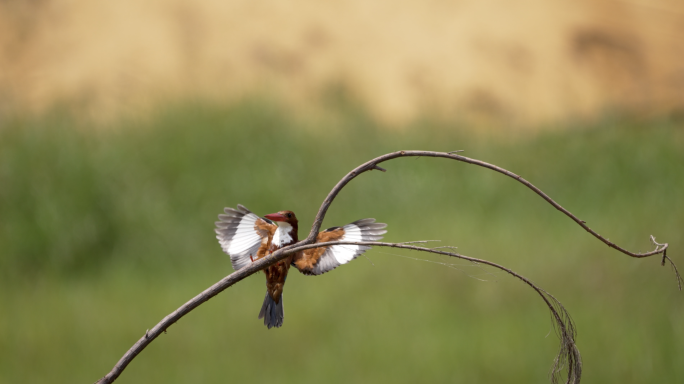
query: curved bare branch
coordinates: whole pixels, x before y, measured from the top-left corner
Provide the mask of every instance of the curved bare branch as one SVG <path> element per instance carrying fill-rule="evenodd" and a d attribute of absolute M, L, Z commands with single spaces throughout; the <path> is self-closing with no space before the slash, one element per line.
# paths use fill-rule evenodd
<path fill-rule="evenodd" d="M 558 210 L 562 212 L 595 237 L 610 247 L 615 249 L 631 257 L 640 258 L 651 256 L 664 253 L 668 247 L 667 243 L 662 244 L 654 243 L 656 247 L 654 251 L 643 253 L 635 253 L 627 250 L 617 245 L 590 228 L 585 221 L 581 220 L 552 199 L 537 187 L 520 176 L 501 167 L 478 160 L 455 154 L 461 151 L 447 152 L 441 152 L 410 150 L 404 150 L 390 153 L 380 156 L 361 165 L 349 172 L 333 189 L 328 195 L 322 204 L 318 212 L 311 230 L 305 242 L 310 243 L 314 240 L 322 224 L 324 218 L 331 203 L 346 184 L 359 175 L 364 172 L 376 169 L 385 170 L 378 167 L 378 164 L 397 158 L 404 157 L 438 157 L 445 158 L 480 166 L 501 173 L 518 181 L 533 191 Z"/>
<path fill-rule="evenodd" d="M 575 327 L 568 313 L 557 299 L 522 276 L 498 264 L 441 250 L 414 246 L 407 243 L 357 242 L 336 242 L 313 244 L 329 206 L 340 191 L 353 179 L 360 174 L 374 169 L 386 171 L 377 164 L 401 157 L 440 157 L 459 161 L 484 167 L 506 175 L 525 185 L 557 209 L 569 217 L 588 232 L 609 246 L 629 256 L 640 258 L 659 254 L 663 254 L 662 265 L 667 259 L 671 264 L 681 287 L 682 280 L 674 263 L 666 254 L 668 243 L 660 244 L 651 237 L 656 250 L 645 253 L 633 253 L 611 242 L 587 226 L 585 222 L 579 219 L 557 203 L 539 189 L 518 175 L 492 164 L 458 155 L 454 151 L 449 153 L 426 151 L 398 151 L 381 156 L 367 162 L 354 169 L 338 182 L 323 202 L 317 214 L 310 233 L 304 241 L 281 249 L 229 275 L 188 301 L 149 330 L 130 348 L 107 375 L 100 379 L 97 383 L 112 383 L 140 352 L 170 326 L 195 308 L 241 280 L 301 250 L 328 245 L 343 244 L 354 244 L 400 248 L 445 255 L 491 266 L 503 270 L 524 282 L 539 294 L 551 311 L 557 333 L 562 342 L 551 372 L 553 382 L 556 383 L 563 368 L 569 369 L 566 383 L 579 383 L 582 367 L 580 354 L 575 344 Z"/>

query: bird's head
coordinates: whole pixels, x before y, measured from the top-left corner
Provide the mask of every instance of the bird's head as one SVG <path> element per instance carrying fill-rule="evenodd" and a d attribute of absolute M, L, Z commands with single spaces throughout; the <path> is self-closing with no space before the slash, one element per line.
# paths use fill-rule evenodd
<path fill-rule="evenodd" d="M 287 224 L 296 228 L 298 221 L 293 211 L 279 211 L 279 212 L 265 215 L 264 217 L 275 222 L 279 226 Z"/>

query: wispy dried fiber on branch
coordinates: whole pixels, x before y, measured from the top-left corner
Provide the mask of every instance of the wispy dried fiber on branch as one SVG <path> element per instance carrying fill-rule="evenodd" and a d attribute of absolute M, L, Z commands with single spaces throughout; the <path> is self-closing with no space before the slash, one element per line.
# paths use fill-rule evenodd
<path fill-rule="evenodd" d="M 97 383 L 110 383 L 116 380 L 131 361 L 156 338 L 178 320 L 200 305 L 241 280 L 302 250 L 337 244 L 348 244 L 400 248 L 444 255 L 487 265 L 504 271 L 527 284 L 541 296 L 551 313 L 556 333 L 560 340 L 559 350 L 551 370 L 551 379 L 554 384 L 560 381 L 563 371 L 567 370 L 566 384 L 580 383 L 582 368 L 581 356 L 575 343 L 576 333 L 574 324 L 568 312 L 556 298 L 524 277 L 505 267 L 486 260 L 474 258 L 443 250 L 454 250 L 451 246 L 432 248 L 425 248 L 410 244 L 424 244 L 425 241 L 397 243 L 369 242 L 348 242 L 340 241 L 314 244 L 327 210 L 339 192 L 353 179 L 366 171 L 377 170 L 385 172 L 378 164 L 400 157 L 440 157 L 480 166 L 508 176 L 523 184 L 605 244 L 631 257 L 640 258 L 662 254 L 662 265 L 669 260 L 681 291 L 682 279 L 675 264 L 666 254 L 668 243 L 658 244 L 652 235 L 651 239 L 655 246 L 655 250 L 644 253 L 634 253 L 619 246 L 605 238 L 587 226 L 585 221 L 581 220 L 553 200 L 539 189 L 518 175 L 497 166 L 478 160 L 458 155 L 458 151 L 449 152 L 415 151 L 399 151 L 380 156 L 361 165 L 354 169 L 341 179 L 324 200 L 317 214 L 307 239 L 280 249 L 261 259 L 257 260 L 227 276 L 184 304 L 149 330 L 128 350 L 107 375 L 100 379 Z"/>
<path fill-rule="evenodd" d="M 563 370 L 567 368 L 568 372 L 567 383 L 579 383 L 581 377 L 582 367 L 581 357 L 578 349 L 575 343 L 576 337 L 576 331 L 574 323 L 570 315 L 563 305 L 553 295 L 542 289 L 537 290 L 545 299 L 545 302 L 556 310 L 552 312 L 552 318 L 556 334 L 560 341 L 560 346 L 550 373 L 551 379 L 554 384 L 559 382 Z"/>
<path fill-rule="evenodd" d="M 508 268 L 486 260 L 465 256 L 457 253 L 444 251 L 438 248 L 453 248 L 447 247 L 427 248 L 409 245 L 405 243 L 365 242 L 351 242 L 338 241 L 334 242 L 319 243 L 291 248 L 291 253 L 306 249 L 333 245 L 348 244 L 387 247 L 405 249 L 443 255 L 469 261 L 474 263 L 487 265 L 504 271 L 527 284 L 539 294 L 550 310 L 556 334 L 560 340 L 559 352 L 555 358 L 551 371 L 551 378 L 553 383 L 558 383 L 564 369 L 568 369 L 568 377 L 566 383 L 579 383 L 582 369 L 581 356 L 575 343 L 576 333 L 574 322 L 565 307 L 551 294 L 534 284 L 530 280 Z"/>

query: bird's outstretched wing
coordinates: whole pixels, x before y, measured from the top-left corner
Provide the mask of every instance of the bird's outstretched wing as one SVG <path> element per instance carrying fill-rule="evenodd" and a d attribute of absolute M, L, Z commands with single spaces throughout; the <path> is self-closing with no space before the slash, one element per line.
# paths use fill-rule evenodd
<path fill-rule="evenodd" d="M 319 275 L 333 269 L 354 259 L 370 248 L 369 246 L 357 245 L 348 245 L 336 245 L 324 247 L 308 249 L 298 253 L 294 258 L 292 264 L 302 273 L 308 275 Z M 388 231 L 384 230 L 388 224 L 380 223 L 375 223 L 375 219 L 370 218 L 356 221 L 342 227 L 333 227 L 319 233 L 316 240 L 316 243 L 334 241 L 374 241 L 382 239 L 382 235 Z"/>
<path fill-rule="evenodd" d="M 242 205 L 238 205 L 237 209 L 229 208 L 224 209 L 225 214 L 221 214 L 217 217 L 221 220 L 216 222 L 216 227 L 217 238 L 224 252 L 230 255 L 231 261 L 234 269 L 238 270 L 248 265 L 251 261 L 251 259 L 255 260 L 264 256 L 269 248 L 276 226 L 273 222 L 265 218 L 260 218 Z"/>

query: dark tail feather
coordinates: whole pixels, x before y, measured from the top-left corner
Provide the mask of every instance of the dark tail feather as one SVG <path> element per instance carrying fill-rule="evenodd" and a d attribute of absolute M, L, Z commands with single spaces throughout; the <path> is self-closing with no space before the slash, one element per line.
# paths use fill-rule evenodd
<path fill-rule="evenodd" d="M 269 329 L 273 327 L 281 327 L 283 323 L 284 318 L 283 303 L 283 296 L 281 295 L 279 303 L 276 303 L 270 296 L 267 292 L 261 309 L 258 318 L 260 319 L 264 318 L 264 323 Z"/>

